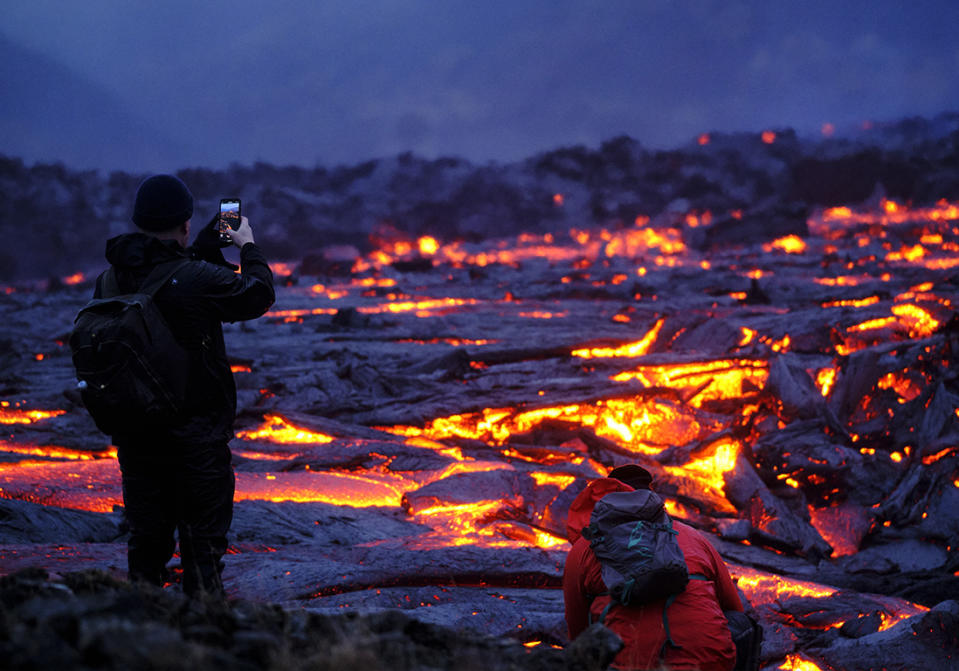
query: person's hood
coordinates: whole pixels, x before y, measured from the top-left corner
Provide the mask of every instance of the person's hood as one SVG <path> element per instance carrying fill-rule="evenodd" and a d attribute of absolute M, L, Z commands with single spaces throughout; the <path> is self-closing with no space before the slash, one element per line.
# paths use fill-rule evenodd
<path fill-rule="evenodd" d="M 634 491 L 634 488 L 617 479 L 611 478 L 600 478 L 589 483 L 585 489 L 579 493 L 570 506 L 567 518 L 567 537 L 570 543 L 574 543 L 582 534 L 582 530 L 589 525 L 590 519 L 593 509 L 598 501 L 611 492 L 624 491 L 622 492 Z"/>
<path fill-rule="evenodd" d="M 176 240 L 161 240 L 138 232 L 123 234 L 110 239 L 106 243 L 106 258 L 113 266 L 124 269 L 134 269 L 139 267 L 148 266 L 186 256 L 186 251 Z"/>

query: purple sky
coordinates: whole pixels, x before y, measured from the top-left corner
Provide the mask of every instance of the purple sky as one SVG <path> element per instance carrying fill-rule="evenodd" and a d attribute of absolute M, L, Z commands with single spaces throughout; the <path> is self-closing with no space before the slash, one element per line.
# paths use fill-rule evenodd
<path fill-rule="evenodd" d="M 489 0 L 207 1 L 167 0 L 160 2 L 33 0 L 6 4 L 0 23 L 0 38 L 9 57 L 0 74 L 10 89 L 0 104 L 1 153 L 36 160 L 62 160 L 77 167 L 123 168 L 146 172 L 195 165 L 215 167 L 261 160 L 279 164 L 349 163 L 411 150 L 427 157 L 455 155 L 479 162 L 513 160 L 562 145 L 591 144 L 625 133 L 652 147 L 677 146 L 704 132 L 789 127 L 814 135 L 827 121 L 841 131 L 864 122 L 959 110 L 959 2 L 936 0 L 807 1 L 731 0 L 554 0 L 535 2 Z"/>

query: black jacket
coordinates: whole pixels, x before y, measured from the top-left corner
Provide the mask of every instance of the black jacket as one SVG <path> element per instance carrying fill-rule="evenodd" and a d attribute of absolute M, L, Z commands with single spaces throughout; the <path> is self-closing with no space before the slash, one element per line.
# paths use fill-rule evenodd
<path fill-rule="evenodd" d="M 186 408 L 181 419 L 169 428 L 169 432 L 161 436 L 112 436 L 116 445 L 151 439 L 191 444 L 225 441 L 232 439 L 236 404 L 236 389 L 226 354 L 221 322 L 254 319 L 265 313 L 275 300 L 272 273 L 261 250 L 254 243 L 248 243 L 240 250 L 242 274 L 238 274 L 223 266 L 196 259 L 180 268 L 155 295 L 155 301 L 176 338 L 190 354 L 190 375 Z M 124 293 L 137 291 L 155 265 L 178 258 L 191 258 L 191 252 L 172 240 L 160 240 L 138 232 L 115 237 L 107 241 L 106 258 L 114 268 L 118 284 Z M 94 297 L 101 298 L 103 278 L 102 274 L 97 281 Z"/>

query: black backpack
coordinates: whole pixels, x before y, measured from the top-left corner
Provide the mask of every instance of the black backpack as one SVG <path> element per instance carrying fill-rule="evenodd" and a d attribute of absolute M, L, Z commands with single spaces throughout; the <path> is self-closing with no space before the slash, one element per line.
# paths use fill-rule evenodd
<path fill-rule="evenodd" d="M 155 266 L 136 293 L 121 293 L 113 267 L 102 275 L 102 298 L 91 300 L 78 314 L 69 341 L 82 400 L 99 429 L 109 435 L 146 432 L 170 423 L 183 408 L 189 371 L 189 354 L 176 340 L 153 299 L 155 294 L 189 259 L 178 259 Z"/>

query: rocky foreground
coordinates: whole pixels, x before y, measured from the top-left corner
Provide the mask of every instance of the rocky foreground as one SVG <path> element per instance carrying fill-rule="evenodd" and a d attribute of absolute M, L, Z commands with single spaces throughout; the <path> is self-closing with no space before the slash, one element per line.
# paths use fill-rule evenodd
<path fill-rule="evenodd" d="M 244 671 L 284 670 L 335 671 L 349 669 L 405 671 L 426 669 L 468 671 L 554 670 L 587 671 L 605 669 L 622 644 L 616 636 L 597 624 L 564 650 L 548 646 L 527 647 L 514 640 L 468 635 L 410 618 L 399 611 L 331 616 L 247 601 L 226 601 L 209 597 L 190 600 L 178 592 L 121 582 L 100 571 L 73 572 L 53 579 L 44 570 L 31 570 L 0 578 L 0 656 L 9 671 L 105 669 Z"/>

